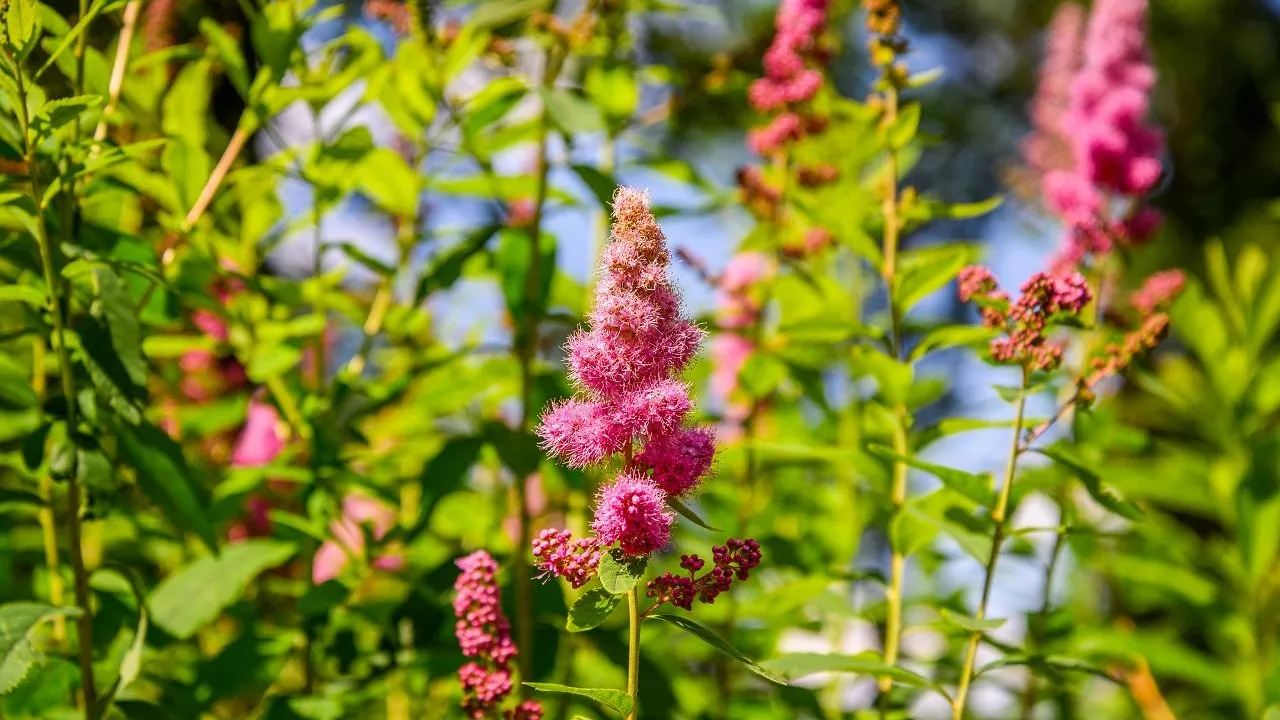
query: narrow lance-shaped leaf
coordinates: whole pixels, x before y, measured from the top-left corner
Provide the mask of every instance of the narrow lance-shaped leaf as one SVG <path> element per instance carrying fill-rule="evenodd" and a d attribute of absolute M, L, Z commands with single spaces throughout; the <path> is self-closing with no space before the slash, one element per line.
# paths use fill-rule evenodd
<path fill-rule="evenodd" d="M 788 684 L 786 679 L 774 672 L 760 665 L 706 627 L 687 617 L 668 614 L 654 614 L 648 618 L 673 625 L 696 637 L 717 651 L 742 665 L 746 669 L 766 680 L 781 685 Z"/>
<path fill-rule="evenodd" d="M 1080 461 L 1055 448 L 1043 448 L 1036 451 L 1073 473 L 1081 482 L 1091 497 L 1103 507 L 1116 514 L 1131 520 L 1138 520 L 1145 516 L 1140 507 L 1121 498 L 1103 484 L 1099 476 Z"/>
<path fill-rule="evenodd" d="M 995 493 L 990 489 L 988 480 L 983 476 L 923 461 L 917 457 L 904 455 L 882 445 L 872 444 L 867 449 L 871 453 L 889 460 L 902 462 L 912 467 L 926 471 L 935 476 L 949 488 L 982 506 L 990 508 L 995 504 Z"/>
<path fill-rule="evenodd" d="M 624 692 L 619 690 L 595 688 L 581 688 L 549 683 L 543 683 L 525 682 L 525 686 L 541 692 L 568 694 L 589 698 L 597 702 L 606 708 L 622 715 L 629 715 L 633 708 L 633 703 L 630 697 Z"/>
<path fill-rule="evenodd" d="M 927 678 L 903 668 L 889 665 L 876 653 L 868 651 L 857 655 L 824 654 L 820 653 L 796 653 L 783 655 L 767 661 L 763 664 L 773 671 L 792 679 L 798 679 L 813 674 L 831 672 L 893 678 L 895 682 L 907 686 L 933 690 L 947 696 L 943 688 Z"/>

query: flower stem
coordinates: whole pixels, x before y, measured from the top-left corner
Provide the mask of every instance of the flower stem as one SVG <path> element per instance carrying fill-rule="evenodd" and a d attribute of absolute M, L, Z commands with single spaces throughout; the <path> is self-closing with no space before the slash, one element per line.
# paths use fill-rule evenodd
<path fill-rule="evenodd" d="M 990 553 L 986 564 L 982 593 L 976 616 L 978 622 L 985 619 L 1001 547 L 1006 535 L 1008 507 L 1020 450 L 1019 441 L 1022 431 L 1029 373 L 1024 369 L 1015 406 L 1015 416 L 1013 433 L 1004 480 L 991 518 L 995 526 Z M 961 720 L 964 714 L 966 698 L 972 679 L 977 651 L 983 635 L 982 630 L 975 630 L 970 636 L 963 661 L 958 688 L 952 704 L 952 720 Z"/>
<path fill-rule="evenodd" d="M 1049 560 L 1044 573 L 1042 605 L 1031 628 L 1029 650 L 1034 654 L 1042 651 L 1045 639 L 1047 621 L 1051 606 L 1051 593 L 1053 576 L 1064 548 L 1067 530 L 1066 504 L 1068 500 L 1065 496 L 1060 498 L 1059 505 L 1062 515 L 1056 533 Z M 1029 677 L 1022 699 L 1021 709 L 1024 720 L 1032 720 L 1038 696 L 1038 686 L 1035 677 Z"/>
<path fill-rule="evenodd" d="M 66 402 L 66 426 L 69 439 L 74 443 L 77 426 L 77 395 L 65 328 L 64 309 L 69 312 L 69 296 L 65 309 L 62 301 L 61 282 L 44 218 L 37 149 L 31 134 L 25 73 L 20 64 L 15 62 L 20 124 L 25 146 L 25 157 L 32 200 L 37 208 L 34 229 L 48 295 L 48 303 L 52 325 L 52 339 L 57 351 L 60 381 Z M 81 490 L 78 478 L 77 455 L 73 453 L 68 482 L 67 530 L 76 604 L 81 612 L 77 618 L 77 645 L 85 718 L 91 720 L 97 699 L 93 673 L 92 642 L 92 610 L 89 598 L 88 574 L 85 567 L 81 542 Z"/>
<path fill-rule="evenodd" d="M 897 189 L 898 159 L 896 149 L 887 144 L 886 191 L 883 203 L 884 229 L 882 276 L 885 284 L 890 314 L 890 350 L 895 361 L 901 357 L 903 340 L 901 313 L 893 299 L 899 242 L 898 193 Z M 886 589 L 886 625 L 884 641 L 884 661 L 890 668 L 897 665 L 902 624 L 905 566 L 905 554 L 894 543 L 891 550 L 889 585 Z M 907 493 L 907 464 L 901 459 L 893 461 L 891 494 L 892 514 L 890 526 L 903 510 Z M 900 458 L 908 453 L 907 431 L 908 413 L 904 403 L 894 408 L 893 448 Z M 885 94 L 884 126 L 889 127 L 895 122 L 898 108 L 898 89 L 890 82 Z M 878 682 L 880 697 L 879 705 L 881 718 L 887 717 L 892 678 L 883 675 Z"/>
<path fill-rule="evenodd" d="M 627 594 L 629 617 L 629 635 L 628 658 L 627 692 L 632 701 L 632 711 L 627 716 L 627 720 L 635 720 L 638 715 L 638 692 L 640 645 L 639 639 L 641 618 L 639 612 L 638 585 L 630 589 Z"/>
<path fill-rule="evenodd" d="M 55 606 L 61 606 L 64 601 L 64 587 L 59 568 L 59 561 L 57 529 L 54 507 L 54 493 L 52 476 L 47 471 L 39 477 L 39 494 L 45 504 L 40 508 L 39 514 L 45 558 L 49 574 L 49 602 Z M 32 361 L 33 367 L 32 386 L 42 405 L 45 398 L 47 389 L 46 385 L 45 366 L 46 347 L 42 338 L 37 338 L 32 345 Z M 56 647 L 62 647 L 66 639 L 66 623 L 62 615 L 54 618 L 52 635 Z"/>

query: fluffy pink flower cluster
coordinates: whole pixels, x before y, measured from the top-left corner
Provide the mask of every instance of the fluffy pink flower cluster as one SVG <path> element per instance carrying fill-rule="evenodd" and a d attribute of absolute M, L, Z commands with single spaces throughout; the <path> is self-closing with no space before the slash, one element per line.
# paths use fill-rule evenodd
<path fill-rule="evenodd" d="M 1140 204 L 1161 178 L 1162 168 L 1159 156 L 1165 143 L 1162 133 L 1145 122 L 1156 75 L 1148 57 L 1146 38 L 1147 0 L 1097 0 L 1089 19 L 1083 46 L 1083 65 L 1071 83 L 1069 102 L 1061 121 L 1062 132 L 1070 141 L 1072 169 L 1052 171 L 1045 177 L 1044 190 L 1048 206 L 1063 219 L 1069 232 L 1056 264 L 1061 271 L 1076 266 L 1090 255 L 1109 252 L 1114 242 L 1133 244 L 1147 240 L 1162 220 L 1157 210 Z M 1111 199 L 1127 200 L 1127 208 L 1119 215 L 1111 206 Z"/>
<path fill-rule="evenodd" d="M 511 638 L 509 622 L 502 610 L 496 576 L 498 565 L 486 551 L 478 550 L 456 561 L 461 572 L 455 582 L 454 611 L 457 618 L 455 632 L 463 656 L 475 659 L 459 668 L 459 678 L 464 692 L 463 709 L 468 718 L 477 719 L 492 717 L 496 708 L 512 689 L 510 663 L 518 652 Z M 537 702 L 527 701 L 501 715 L 509 720 L 540 720 L 543 710 Z"/>
<path fill-rule="evenodd" d="M 794 108 L 812 99 L 823 85 L 823 73 L 813 66 L 821 55 L 817 40 L 826 24 L 829 0 L 781 0 L 775 20 L 776 33 L 763 61 L 765 76 L 754 81 L 748 89 L 748 99 L 754 108 L 767 112 L 780 111 L 767 126 L 748 133 L 748 145 L 758 154 L 767 155 L 804 136 L 807 124 Z"/>
<path fill-rule="evenodd" d="M 602 276 L 597 284 L 588 329 L 572 335 L 567 344 L 570 375 L 580 390 L 579 396 L 552 406 L 543 416 L 537 431 L 546 451 L 575 468 L 597 464 L 616 454 L 625 454 L 626 464 L 616 481 L 601 489 L 592 526 L 595 542 L 575 543 L 562 531 L 540 536 L 534 547 L 541 569 L 579 584 L 589 577 L 598 551 L 616 544 L 632 556 L 651 553 L 669 542 L 673 516 L 666 508 L 667 497 L 683 495 L 694 489 L 711 467 L 715 447 L 707 430 L 683 427 L 692 404 L 687 387 L 678 377 L 699 347 L 704 332 L 681 316 L 680 298 L 666 276 L 670 258 L 663 233 L 652 214 L 646 192 L 622 187 L 614 196 L 612 240 L 602 254 Z M 643 444 L 639 453 L 631 457 L 636 442 Z"/>
<path fill-rule="evenodd" d="M 1085 279 L 1078 271 L 1061 274 L 1036 273 L 1022 285 L 1020 298 L 1011 305 L 1008 293 L 999 290 L 996 280 L 988 268 L 980 266 L 969 266 L 962 271 L 959 278 L 959 298 L 965 302 L 976 302 L 980 307 L 985 326 L 1005 331 L 1004 335 L 992 341 L 990 350 L 996 362 L 1019 365 L 1031 370 L 1052 370 L 1062 362 L 1062 348 L 1047 339 L 1052 323 L 1061 318 L 1078 316 L 1091 300 L 1092 295 Z"/>

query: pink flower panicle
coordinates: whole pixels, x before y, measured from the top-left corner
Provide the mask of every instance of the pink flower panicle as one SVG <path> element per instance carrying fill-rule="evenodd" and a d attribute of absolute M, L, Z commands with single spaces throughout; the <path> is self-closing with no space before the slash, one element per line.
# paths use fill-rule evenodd
<path fill-rule="evenodd" d="M 1180 294 L 1185 284 L 1185 274 L 1180 270 L 1174 269 L 1155 273 L 1146 279 L 1141 289 L 1132 294 L 1131 303 L 1143 316 L 1150 315 L 1158 309 L 1165 308 Z"/>
<path fill-rule="evenodd" d="M 628 555 L 647 555 L 664 547 L 670 540 L 674 516 L 666 507 L 667 493 L 651 479 L 630 471 L 625 471 L 613 483 L 600 490 L 591 530 L 605 547 L 616 543 Z"/>
<path fill-rule="evenodd" d="M 1064 318 L 1078 316 L 1093 298 L 1084 276 L 1077 272 L 1064 275 L 1052 275 L 1043 272 L 1035 274 L 1023 284 L 1021 297 L 1010 306 L 1008 294 L 1000 291 L 992 273 L 986 267 L 972 266 L 961 271 L 959 279 L 960 300 L 979 304 L 985 326 L 1005 331 L 1004 335 L 991 342 L 991 354 L 997 362 L 1020 365 L 1030 370 L 1052 370 L 1061 363 L 1062 348 L 1049 340 L 1047 335 L 1054 323 Z"/>
<path fill-rule="evenodd" d="M 767 126 L 748 132 L 748 145 L 756 154 L 769 155 L 802 138 L 809 132 L 816 132 L 814 125 L 796 112 L 816 96 L 825 81 L 821 68 L 827 59 L 818 39 L 826 25 L 829 0 L 783 0 L 779 6 L 775 21 L 776 33 L 763 59 L 765 75 L 753 82 L 748 89 L 748 101 L 757 111 L 776 113 Z"/>
<path fill-rule="evenodd" d="M 396 524 L 396 513 L 394 509 L 380 501 L 363 495 L 352 493 L 343 498 L 341 517 L 330 525 L 330 529 L 333 539 L 325 541 L 314 556 L 312 566 L 312 579 L 316 586 L 341 576 L 353 558 L 363 557 L 366 552 L 366 528 L 374 540 L 381 541 Z M 400 570 L 403 564 L 403 557 L 394 551 L 372 557 L 372 566 L 377 569 L 393 572 Z"/>
<path fill-rule="evenodd" d="M 532 544 L 532 551 L 538 567 L 548 576 L 560 577 L 568 581 L 575 589 L 584 586 L 595 574 L 601 555 L 601 542 L 593 537 L 574 539 L 568 529 L 543 529 Z"/>
<path fill-rule="evenodd" d="M 1032 131 L 1022 144 L 1022 154 L 1027 166 L 1037 178 L 1055 170 L 1069 170 L 1072 165 L 1070 140 L 1063 127 L 1063 120 L 1069 105 L 1071 85 L 1083 62 L 1082 44 L 1086 13 L 1080 5 L 1069 3 L 1061 6 L 1056 10 L 1048 30 L 1044 60 L 1039 70 L 1037 88 L 1030 107 Z"/>
<path fill-rule="evenodd" d="M 1120 373 L 1127 369 L 1140 354 L 1156 347 L 1167 333 L 1169 322 L 1169 316 L 1162 312 L 1154 312 L 1144 317 L 1138 327 L 1122 335 L 1117 341 L 1109 343 L 1091 359 L 1088 372 L 1078 380 L 1078 394 L 1082 397 L 1089 397 L 1092 388 L 1108 376 Z"/>
<path fill-rule="evenodd" d="M 476 720 L 492 717 L 496 708 L 513 688 L 510 664 L 518 652 L 510 635 L 510 624 L 502 610 L 496 576 L 499 566 L 485 550 L 478 550 L 456 561 L 461 573 L 455 581 L 454 611 L 457 619 L 455 631 L 463 656 L 474 659 L 458 669 L 464 696 L 462 706 L 467 716 Z M 503 717 L 513 720 L 540 720 L 542 711 L 539 704 L 525 702 L 503 713 Z"/>
<path fill-rule="evenodd" d="M 1083 64 L 1071 83 L 1066 110 L 1060 120 L 1061 133 L 1069 140 L 1072 167 L 1053 171 L 1044 178 L 1045 204 L 1063 219 L 1068 233 L 1056 265 L 1061 270 L 1076 266 L 1090 255 L 1109 252 L 1114 242 L 1137 244 L 1149 238 L 1159 224 L 1159 213 L 1140 205 L 1162 176 L 1160 156 L 1164 146 L 1163 133 L 1146 123 L 1155 76 L 1146 45 L 1147 0 L 1097 0 L 1088 22 L 1083 49 Z M 1109 216 L 1110 197 L 1121 199 L 1129 209 L 1121 217 Z"/>
<path fill-rule="evenodd" d="M 705 561 L 697 555 L 681 555 L 681 566 L 688 575 L 678 575 L 668 572 L 650 581 L 647 585 L 647 596 L 656 599 L 659 604 L 666 603 L 690 611 L 695 599 L 707 604 L 712 604 L 719 595 L 730 590 L 734 580 L 744 581 L 748 579 L 751 571 L 759 565 L 762 557 L 758 542 L 752 539 L 742 540 L 730 538 L 725 545 L 713 547 L 713 568 L 701 576 L 697 575 L 705 566 Z"/>
<path fill-rule="evenodd" d="M 614 196 L 612 239 L 601 255 L 602 273 L 594 293 L 588 328 L 575 333 L 567 343 L 569 373 L 578 389 L 577 397 L 552 405 L 544 414 L 537 429 L 543 448 L 570 466 L 584 467 L 604 462 L 611 456 L 626 453 L 627 461 L 615 481 L 600 490 L 592 526 L 595 537 L 574 540 L 567 530 L 545 529 L 533 543 L 533 553 L 545 575 L 562 577 L 578 588 L 594 575 L 601 553 L 616 543 L 628 555 L 648 555 L 669 543 L 674 516 L 667 508 L 668 490 L 679 495 L 693 490 L 711 466 L 714 447 L 708 432 L 684 427 L 692 406 L 688 387 L 679 377 L 701 344 L 704 332 L 681 315 L 681 299 L 666 275 L 671 259 L 664 235 L 652 213 L 647 192 L 621 187 Z M 633 458 L 629 451 L 640 443 L 639 453 Z"/>

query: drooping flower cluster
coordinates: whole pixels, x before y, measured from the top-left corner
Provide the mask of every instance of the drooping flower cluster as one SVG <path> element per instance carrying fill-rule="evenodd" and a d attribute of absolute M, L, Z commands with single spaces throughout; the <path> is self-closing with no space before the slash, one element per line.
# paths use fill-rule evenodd
<path fill-rule="evenodd" d="M 1083 46 L 1083 64 L 1071 84 L 1069 101 L 1060 126 L 1070 142 L 1072 168 L 1050 172 L 1045 179 L 1044 190 L 1048 207 L 1062 218 L 1068 232 L 1055 266 L 1060 270 L 1076 267 L 1090 255 L 1109 253 L 1114 243 L 1135 244 L 1147 240 L 1162 220 L 1157 211 L 1142 204 L 1162 176 L 1160 157 L 1164 144 L 1162 132 L 1146 123 L 1155 75 L 1146 46 L 1147 0 L 1097 0 L 1089 19 Z"/>
<path fill-rule="evenodd" d="M 670 260 L 664 236 L 651 212 L 646 192 L 622 187 L 614 196 L 612 240 L 602 253 L 603 272 L 595 290 L 589 329 L 574 334 L 567 343 L 569 373 L 580 391 L 578 397 L 553 405 L 543 416 L 537 431 L 547 452 L 574 467 L 593 466 L 622 453 L 625 465 L 615 481 L 600 489 L 592 527 L 595 538 L 575 541 L 564 531 L 544 532 L 535 543 L 534 552 L 543 571 L 579 585 L 589 578 L 602 550 L 615 544 L 630 555 L 647 555 L 669 543 L 674 515 L 667 508 L 667 498 L 690 493 L 710 469 L 715 448 L 706 429 L 684 427 L 692 405 L 688 388 L 678 377 L 700 345 L 704 333 L 680 314 L 680 298 L 666 276 Z"/>
<path fill-rule="evenodd" d="M 467 716 L 476 720 L 492 717 L 498 706 L 513 688 L 510 665 L 518 651 L 511 638 L 509 622 L 502 610 L 496 576 L 499 565 L 485 550 L 478 550 L 456 561 L 461 572 L 454 584 L 455 593 L 454 606 L 456 621 L 455 633 L 464 656 L 473 659 L 458 670 L 464 696 L 462 706 Z M 501 714 L 509 720 L 540 720 L 543 710 L 537 702 L 527 701 Z"/>
<path fill-rule="evenodd" d="M 960 300 L 979 304 L 985 327 L 1002 330 L 1004 334 L 992 341 L 990 351 L 997 362 L 1022 366 L 1030 371 L 1055 369 L 1062 361 L 1062 347 L 1049 339 L 1048 335 L 1055 323 L 1063 319 L 1078 316 L 1093 297 L 1083 276 L 1077 272 L 1053 276 L 1043 272 L 1035 274 L 1022 285 L 1020 298 L 1011 304 L 1008 294 L 999 290 L 996 280 L 988 268 L 980 266 L 969 266 L 962 271 L 959 278 Z"/>
<path fill-rule="evenodd" d="M 750 410 L 745 404 L 730 399 L 738 385 L 738 376 L 756 347 L 753 340 L 740 331 L 757 323 L 762 311 L 760 292 L 761 286 L 770 279 L 776 270 L 773 260 L 762 252 L 742 252 L 733 257 L 716 280 L 717 292 L 717 323 L 724 330 L 713 338 L 710 350 L 712 363 L 711 390 L 724 404 L 724 414 L 727 420 L 736 423 L 744 419 Z"/>
<path fill-rule="evenodd" d="M 826 25 L 829 0 L 781 0 L 775 20 L 776 33 L 763 61 L 765 76 L 754 81 L 748 91 L 748 100 L 756 110 L 774 114 L 768 125 L 748 133 L 748 145 L 759 155 L 770 155 L 806 135 L 825 129 L 825 118 L 816 117 L 806 112 L 804 105 L 816 95 L 822 86 L 824 79 L 821 67 L 825 62 L 825 54 L 820 46 L 819 37 Z"/>
<path fill-rule="evenodd" d="M 312 574 L 314 584 L 318 585 L 340 576 L 353 558 L 364 557 L 366 550 L 366 527 L 374 540 L 382 540 L 390 531 L 395 524 L 396 516 L 394 509 L 377 500 L 358 494 L 349 494 L 342 500 L 342 517 L 329 527 L 334 538 L 323 543 L 313 559 Z M 399 553 L 391 552 L 373 558 L 372 567 L 388 571 L 397 571 L 402 567 L 403 559 Z"/>
<path fill-rule="evenodd" d="M 681 556 L 681 567 L 689 574 L 678 575 L 668 572 L 650 581 L 647 585 L 647 596 L 656 599 L 658 604 L 666 603 L 690 611 L 695 599 L 707 604 L 713 603 L 720 594 L 729 591 L 735 579 L 741 581 L 747 580 L 751 571 L 759 565 L 761 558 L 760 546 L 755 540 L 730 538 L 725 545 L 713 547 L 713 568 L 701 576 L 697 575 L 705 566 L 705 561 L 696 554 Z"/>

